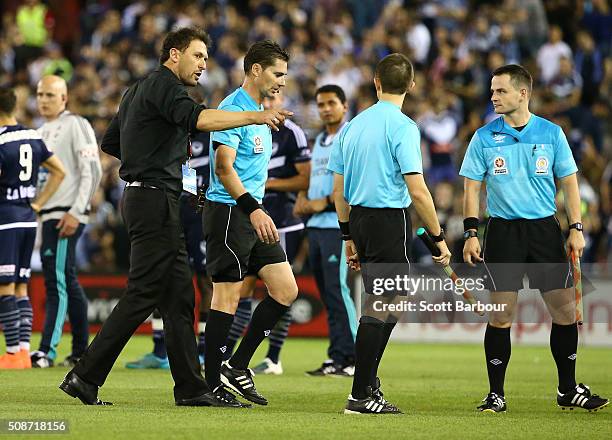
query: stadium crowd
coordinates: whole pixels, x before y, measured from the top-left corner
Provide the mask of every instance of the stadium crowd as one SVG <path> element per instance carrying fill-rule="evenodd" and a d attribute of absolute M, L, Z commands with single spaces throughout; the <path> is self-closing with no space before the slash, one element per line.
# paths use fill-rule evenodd
<path fill-rule="evenodd" d="M 277 40 L 291 55 L 284 105 L 295 113 L 294 119 L 312 140 L 320 127 L 313 93 L 322 84 L 337 84 L 346 91 L 352 117 L 377 101 L 372 79 L 375 63 L 392 51 L 407 54 L 416 67 L 416 84 L 402 110 L 420 125 L 426 177 L 455 256 L 461 258 L 463 228 L 461 209 L 462 182 L 457 173 L 470 138 L 478 127 L 496 116 L 489 100 L 490 73 L 505 63 L 521 63 L 534 74 L 535 83 L 531 110 L 563 126 L 579 167 L 583 217 L 587 246 L 583 262 L 606 262 L 610 256 L 612 231 L 612 141 L 612 13 L 607 0 L 502 0 L 435 0 L 431 1 L 387 0 L 201 0 L 197 1 L 125 0 L 4 1 L 0 39 L 0 84 L 14 86 L 18 96 L 18 121 L 36 128 L 42 124 L 36 110 L 35 87 L 42 74 L 54 73 L 64 77 L 69 85 L 68 109 L 89 119 L 100 140 L 127 86 L 149 73 L 157 65 L 162 34 L 177 26 L 201 25 L 213 39 L 207 71 L 198 84 L 207 105 L 215 108 L 222 98 L 240 85 L 243 76 L 242 57 L 250 44 L 261 39 Z M 92 204 L 92 218 L 79 245 L 78 265 L 85 271 L 126 271 L 128 265 L 127 238 L 117 209 L 123 188 L 116 159 L 101 152 L 103 178 Z M 412 249 L 425 257 L 425 249 Z M 558 219 L 566 229 L 563 214 Z"/>

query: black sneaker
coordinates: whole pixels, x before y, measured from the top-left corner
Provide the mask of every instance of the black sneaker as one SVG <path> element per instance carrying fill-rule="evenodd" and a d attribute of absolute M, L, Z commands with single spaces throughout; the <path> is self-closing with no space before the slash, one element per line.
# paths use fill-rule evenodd
<path fill-rule="evenodd" d="M 502 412 L 506 412 L 507 408 L 505 398 L 495 393 L 489 393 L 483 400 L 483 404 L 476 408 L 481 412 L 493 412 L 497 413 Z"/>
<path fill-rule="evenodd" d="M 372 390 L 373 396 L 390 409 L 390 410 L 395 411 L 402 413 L 396 406 L 384 399 L 384 395 L 382 391 L 381 390 L 381 385 L 379 377 L 376 377 L 375 382 L 375 383 Z"/>
<path fill-rule="evenodd" d="M 218 404 L 213 403 L 211 406 L 220 407 L 248 408 L 252 408 L 252 405 L 247 403 L 243 403 L 237 400 L 235 396 L 230 392 L 226 390 L 224 386 L 218 386 L 212 393 L 214 397 Z"/>
<path fill-rule="evenodd" d="M 267 399 L 257 392 L 252 377 L 252 372 L 248 369 L 244 370 L 240 370 L 230 367 L 228 362 L 224 362 L 221 367 L 221 379 L 222 383 L 242 396 L 246 399 L 254 403 L 261 405 L 267 405 L 268 403 Z"/>
<path fill-rule="evenodd" d="M 333 360 L 327 360 L 323 362 L 323 363 L 320 367 L 314 370 L 308 371 L 306 373 L 307 375 L 314 376 L 324 376 L 332 374 L 337 369 L 335 368 Z"/>
<path fill-rule="evenodd" d="M 49 368 L 54 366 L 54 361 L 46 355 L 48 354 L 41 351 L 36 351 L 30 354 L 30 359 L 31 357 L 32 368 Z"/>
<path fill-rule="evenodd" d="M 331 376 L 340 377 L 353 377 L 354 375 L 355 366 L 351 364 L 352 365 L 334 365 L 334 369 L 329 373 L 327 373 Z"/>
<path fill-rule="evenodd" d="M 609 400 L 596 395 L 591 394 L 590 389 L 587 385 L 580 383 L 572 390 L 562 395 L 557 389 L 557 402 L 562 410 L 568 409 L 573 411 L 574 407 L 586 409 L 590 412 L 602 409 L 609 404 Z"/>
<path fill-rule="evenodd" d="M 79 361 L 80 357 L 69 355 L 62 362 L 58 364 L 58 366 L 65 367 L 73 368 Z"/>
<path fill-rule="evenodd" d="M 389 402 L 374 395 L 372 387 L 368 387 L 367 392 L 368 396 L 364 399 L 356 399 L 349 395 L 345 409 L 343 414 L 402 414 L 402 411 L 394 405 Z"/>

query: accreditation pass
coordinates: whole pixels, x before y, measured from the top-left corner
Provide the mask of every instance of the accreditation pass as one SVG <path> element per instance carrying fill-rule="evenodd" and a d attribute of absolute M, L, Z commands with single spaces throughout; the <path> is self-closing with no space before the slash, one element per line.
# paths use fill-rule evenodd
<path fill-rule="evenodd" d="M 195 195 L 197 195 L 197 180 L 196 171 L 190 167 L 190 162 L 188 159 L 185 164 L 182 164 L 182 178 L 183 190 Z"/>

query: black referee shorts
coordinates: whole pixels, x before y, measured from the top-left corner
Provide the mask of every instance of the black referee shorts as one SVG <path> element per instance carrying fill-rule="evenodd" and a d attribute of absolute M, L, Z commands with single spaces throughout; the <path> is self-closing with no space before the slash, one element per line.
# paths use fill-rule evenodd
<path fill-rule="evenodd" d="M 490 218 L 485 229 L 482 254 L 487 275 L 485 286 L 492 291 L 519 291 L 523 286 L 523 277 L 527 273 L 530 288 L 538 289 L 542 292 L 571 287 L 573 283 L 571 268 L 565 249 L 565 241 L 558 222 L 554 215 L 546 218 L 529 220 L 525 219 L 509 220 L 498 218 Z"/>
<path fill-rule="evenodd" d="M 207 271 L 213 282 L 239 282 L 247 275 L 256 275 L 260 269 L 267 265 L 287 261 L 286 254 L 279 243 L 267 244 L 260 241 L 247 215 L 237 207 L 207 200 L 204 205 L 202 221 L 207 253 Z"/>
<path fill-rule="evenodd" d="M 410 276 L 409 254 L 411 241 L 411 223 L 409 214 L 407 209 L 384 208 L 369 208 L 352 205 L 349 218 L 351 235 L 355 244 L 361 265 L 361 273 L 367 298 L 363 298 L 362 309 L 362 320 L 371 317 L 375 317 L 381 321 L 385 321 L 389 318 L 388 313 L 383 316 L 372 312 L 372 302 L 374 298 L 380 298 L 376 286 L 380 280 L 394 279 L 398 276 Z M 399 300 L 398 291 L 387 291 L 383 293 L 389 302 Z"/>

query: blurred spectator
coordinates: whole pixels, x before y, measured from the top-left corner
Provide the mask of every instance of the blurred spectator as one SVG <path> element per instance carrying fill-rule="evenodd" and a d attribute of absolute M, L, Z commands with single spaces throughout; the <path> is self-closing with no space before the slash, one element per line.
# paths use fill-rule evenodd
<path fill-rule="evenodd" d="M 572 54 L 571 48 L 562 40 L 563 36 L 560 26 L 554 25 L 550 27 L 548 42 L 541 47 L 537 54 L 537 62 L 540 72 L 540 79 L 543 84 L 548 84 L 557 73 L 559 68 L 559 60 L 563 57 L 571 58 Z"/>
<path fill-rule="evenodd" d="M 35 114 L 35 85 L 44 72 L 57 72 L 69 79 L 72 92 L 68 108 L 89 118 L 98 139 L 103 135 L 126 87 L 157 66 L 160 39 L 170 28 L 195 24 L 203 26 L 213 37 L 207 71 L 200 78 L 198 89 L 209 107 L 216 107 L 224 95 L 242 83 L 244 51 L 257 38 L 274 38 L 287 48 L 291 56 L 285 96 L 287 107 L 296 114 L 292 117 L 311 137 L 320 130 L 313 94 L 319 83 L 338 83 L 347 91 L 350 114 L 355 115 L 378 100 L 372 83 L 373 68 L 382 57 L 395 50 L 407 54 L 415 64 L 415 87 L 401 109 L 420 124 L 426 173 L 434 195 L 444 207 L 446 218 L 461 218 L 461 181 L 445 183 L 457 177 L 457 166 L 476 128 L 496 117 L 490 102 L 490 82 L 492 70 L 506 63 L 522 63 L 546 86 L 533 88 L 532 111 L 562 124 L 582 173 L 599 201 L 590 216 L 600 223 L 602 232 L 610 223 L 609 193 L 606 199 L 604 169 L 612 156 L 612 63 L 610 43 L 612 29 L 609 1 L 537 0 L 430 0 L 426 1 L 388 0 L 233 0 L 198 1 L 173 0 L 32 0 L 5 2 L 0 31 L 0 84 L 16 87 L 18 118 L 27 125 L 37 126 L 41 123 Z M 125 233 L 118 210 L 124 183 L 118 179 L 118 161 L 102 154 L 103 177 L 100 193 L 96 195 L 95 227 L 87 231 L 87 247 L 82 250 L 82 264 L 92 270 L 121 270 L 128 265 Z M 597 239 L 599 231 L 590 233 L 595 247 L 609 246 L 609 235 Z M 482 200 L 483 218 L 487 207 Z M 447 232 L 454 227 L 450 221 Z"/>
<path fill-rule="evenodd" d="M 50 13 L 46 5 L 42 4 L 39 0 L 25 0 L 23 5 L 18 8 L 15 16 L 15 20 L 21 37 L 23 41 L 21 46 L 17 47 L 17 58 L 16 65 L 17 69 L 24 67 L 25 63 L 41 55 L 43 47 L 48 43 L 49 33 L 53 26 L 53 17 Z"/>
<path fill-rule="evenodd" d="M 580 24 L 591 32 L 596 42 L 598 49 L 606 56 L 611 56 L 612 32 L 612 15 L 609 0 L 593 0 L 583 2 L 584 14 Z"/>
<path fill-rule="evenodd" d="M 591 106 L 599 93 L 599 87 L 602 81 L 604 73 L 603 62 L 601 53 L 595 46 L 593 39 L 589 33 L 585 31 L 580 31 L 577 36 L 577 50 L 574 58 L 577 72 L 580 74 L 583 80 L 582 99 L 582 103 L 587 106 Z"/>
<path fill-rule="evenodd" d="M 457 179 L 457 172 L 452 158 L 454 151 L 454 147 L 453 143 L 458 131 L 458 123 L 456 118 L 450 111 L 448 99 L 442 91 L 434 95 L 432 101 L 432 107 L 421 116 L 417 121 L 421 129 L 422 140 L 426 144 L 430 162 L 430 167 L 427 171 L 426 176 L 428 184 L 433 187 L 440 181 L 452 182 Z"/>
<path fill-rule="evenodd" d="M 550 82 L 546 90 L 551 99 L 551 112 L 562 111 L 578 105 L 580 99 L 583 81 L 580 75 L 574 68 L 572 60 L 566 57 L 561 57 L 559 64 L 559 71 Z"/>

